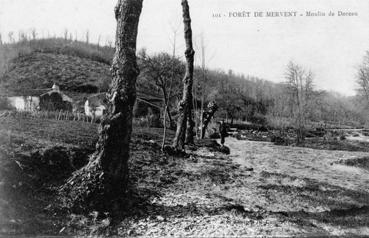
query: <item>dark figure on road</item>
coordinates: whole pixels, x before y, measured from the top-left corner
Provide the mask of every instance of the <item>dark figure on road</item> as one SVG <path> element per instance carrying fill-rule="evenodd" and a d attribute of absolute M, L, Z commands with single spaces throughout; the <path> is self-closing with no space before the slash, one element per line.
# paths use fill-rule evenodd
<path fill-rule="evenodd" d="M 221 139 L 221 144 L 223 147 L 225 142 L 225 138 L 227 135 L 227 130 L 226 126 L 224 122 L 224 121 L 223 119 L 220 123 L 219 127 L 219 131 Z"/>

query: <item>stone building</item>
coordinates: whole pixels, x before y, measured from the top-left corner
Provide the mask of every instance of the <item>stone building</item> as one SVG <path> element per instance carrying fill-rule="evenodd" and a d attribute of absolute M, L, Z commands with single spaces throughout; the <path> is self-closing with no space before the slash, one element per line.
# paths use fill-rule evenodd
<path fill-rule="evenodd" d="M 47 111 L 61 111 L 59 110 L 66 111 L 72 111 L 73 109 L 73 99 L 72 99 L 62 92 L 61 92 L 59 87 L 55 84 L 54 84 L 51 91 L 45 93 L 41 95 L 40 96 L 40 100 L 39 104 L 40 110 Z"/>

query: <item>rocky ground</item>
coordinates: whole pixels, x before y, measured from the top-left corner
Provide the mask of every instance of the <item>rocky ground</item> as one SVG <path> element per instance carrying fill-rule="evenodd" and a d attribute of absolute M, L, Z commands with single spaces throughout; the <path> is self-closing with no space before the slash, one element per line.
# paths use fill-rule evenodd
<path fill-rule="evenodd" d="M 134 129 L 130 167 L 131 171 L 130 200 L 126 210 L 122 211 L 120 216 L 113 219 L 107 214 L 100 214 L 94 211 L 87 214 L 75 214 L 59 207 L 56 190 L 74 170 L 83 165 L 89 153 L 93 150 L 96 137 L 96 125 L 82 122 L 70 122 L 50 120 L 37 120 L 30 118 L 7 117 L 0 119 L 0 234 L 76 235 L 165 236 L 289 236 L 368 235 L 369 205 L 369 179 L 367 160 L 369 153 L 363 152 L 320 150 L 287 146 L 276 146 L 269 142 L 257 142 L 227 138 L 226 144 L 231 150 L 230 157 L 213 150 L 211 141 L 201 143 L 206 146 L 194 151 L 190 151 L 186 157 L 174 157 L 161 154 L 159 145 L 161 129 L 138 128 Z"/>

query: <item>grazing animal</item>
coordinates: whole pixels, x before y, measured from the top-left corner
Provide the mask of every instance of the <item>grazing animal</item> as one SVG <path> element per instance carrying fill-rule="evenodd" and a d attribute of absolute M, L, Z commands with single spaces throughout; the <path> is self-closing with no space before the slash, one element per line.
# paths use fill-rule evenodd
<path fill-rule="evenodd" d="M 91 122 L 93 122 L 97 120 L 101 120 L 108 108 L 107 104 L 107 100 L 105 92 L 100 94 L 98 94 L 88 97 L 85 102 L 84 107 L 86 116 L 90 117 L 91 118 Z"/>

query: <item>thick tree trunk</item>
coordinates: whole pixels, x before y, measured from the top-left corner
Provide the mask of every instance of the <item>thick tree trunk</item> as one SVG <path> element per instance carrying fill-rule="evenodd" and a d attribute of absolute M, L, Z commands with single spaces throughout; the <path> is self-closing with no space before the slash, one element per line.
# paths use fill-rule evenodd
<path fill-rule="evenodd" d="M 139 19 L 141 12 L 143 0 L 119 0 L 115 10 L 115 16 L 117 21 L 116 40 L 116 50 L 111 69 L 111 72 L 113 77 L 110 90 L 107 95 L 109 99 L 109 112 L 107 116 L 100 125 L 99 134 L 99 139 L 96 146 L 96 152 L 91 156 L 89 164 L 75 173 L 68 183 L 70 185 L 69 194 L 73 200 L 74 206 L 80 208 L 92 206 L 98 209 L 111 209 L 111 205 L 115 205 L 114 200 L 122 198 L 127 187 L 128 175 L 129 146 L 131 138 L 132 126 L 133 108 L 136 98 L 136 81 L 139 71 L 136 60 L 136 42 Z"/>
<path fill-rule="evenodd" d="M 136 81 L 139 71 L 136 59 L 136 43 L 139 19 L 142 7 L 142 0 L 119 0 L 115 13 L 117 22 L 116 43 L 116 50 L 111 69 L 113 79 L 109 93 L 109 97 L 111 105 L 111 112 L 106 121 L 102 125 L 99 142 L 97 147 L 98 151 L 96 159 L 100 159 L 104 170 L 112 179 L 113 187 L 122 188 L 127 184 L 128 172 L 127 164 L 129 157 L 129 146 L 131 138 L 133 112 L 133 108 L 136 98 Z"/>
<path fill-rule="evenodd" d="M 203 124 L 201 130 L 201 139 L 204 139 L 206 130 L 208 125 L 213 117 L 218 108 L 217 103 L 216 105 L 215 101 L 211 101 L 213 102 L 209 102 L 209 103 L 206 110 L 203 114 L 202 116 Z"/>
<path fill-rule="evenodd" d="M 182 0 L 183 20 L 184 24 L 184 28 L 186 47 L 185 55 L 186 57 L 186 71 L 185 76 L 183 80 L 183 92 L 182 99 L 179 103 L 178 108 L 179 115 L 177 123 L 176 135 L 173 141 L 173 147 L 178 150 L 182 150 L 184 147 L 184 141 L 186 136 L 187 120 L 192 120 L 192 113 L 190 113 L 192 109 L 192 91 L 193 79 L 194 61 L 194 57 L 195 51 L 193 50 L 192 35 L 191 22 L 189 6 L 187 0 Z M 192 126 L 192 129 L 188 128 L 188 130 L 193 130 L 193 122 L 189 122 L 190 127 Z M 189 133 L 188 136 L 193 136 L 193 133 Z M 191 142 L 191 137 L 187 139 Z"/>
<path fill-rule="evenodd" d="M 195 123 L 193 119 L 193 115 L 192 92 L 191 94 L 191 102 L 189 106 L 187 118 L 187 125 L 185 139 L 185 144 L 190 145 L 190 144 L 194 144 L 194 135 L 195 135 L 194 131 L 194 127 Z"/>

